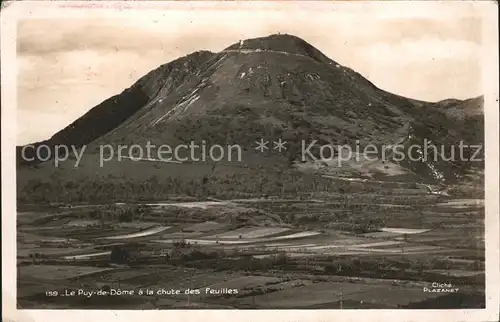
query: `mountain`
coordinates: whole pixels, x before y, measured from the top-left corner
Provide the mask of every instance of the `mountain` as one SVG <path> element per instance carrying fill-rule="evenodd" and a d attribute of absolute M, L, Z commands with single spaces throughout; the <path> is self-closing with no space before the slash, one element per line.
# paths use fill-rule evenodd
<path fill-rule="evenodd" d="M 427 139 L 446 146 L 456 145 L 461 140 L 473 143 L 483 143 L 484 124 L 479 106 L 483 103 L 479 98 L 465 101 L 453 100 L 433 103 L 409 99 L 380 89 L 359 74 L 329 58 L 305 41 L 295 36 L 281 34 L 240 41 L 217 53 L 199 51 L 165 64 L 150 72 L 121 93 L 104 101 L 49 139 L 35 144 L 45 144 L 53 148 L 58 145 L 90 146 L 88 151 L 96 152 L 100 144 L 136 144 L 144 146 L 148 141 L 155 145 L 205 141 L 209 144 L 240 144 L 258 160 L 262 156 L 253 149 L 254 142 L 262 138 L 271 140 L 282 138 L 290 145 L 286 153 L 272 162 L 285 162 L 292 168 L 311 161 L 300 160 L 300 142 L 318 140 L 318 144 L 364 146 L 371 144 L 382 146 L 421 144 Z M 471 167 L 470 162 L 426 161 L 405 161 L 364 162 L 361 169 L 347 161 L 346 165 L 360 173 L 375 172 L 389 176 L 391 172 L 411 174 L 414 180 L 440 182 L 456 180 Z M 19 165 L 26 166 L 25 162 L 18 156 Z M 328 166 L 328 162 L 321 162 L 320 166 Z M 319 153 L 316 145 L 311 151 Z"/>
<path fill-rule="evenodd" d="M 484 117 L 484 96 L 477 97 L 465 100 L 459 100 L 453 99 L 449 100 L 445 100 L 435 103 L 436 107 L 442 109 L 447 116 L 461 120 L 467 119 L 480 118 Z"/>

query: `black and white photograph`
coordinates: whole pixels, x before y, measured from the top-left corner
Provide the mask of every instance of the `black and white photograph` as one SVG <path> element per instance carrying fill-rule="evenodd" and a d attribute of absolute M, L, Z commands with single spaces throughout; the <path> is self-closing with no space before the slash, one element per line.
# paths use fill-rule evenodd
<path fill-rule="evenodd" d="M 498 58 L 497 28 L 486 29 L 498 4 L 469 1 L 441 3 L 431 1 L 363 2 L 228 1 L 212 2 L 72 1 L 11 3 L 2 7 L 2 30 L 9 19 L 10 40 L 2 39 L 2 244 L 9 242 L 13 310 L 227 310 L 267 310 L 342 311 L 371 310 L 375 316 L 380 311 L 476 310 L 485 313 L 483 322 L 498 314 L 498 277 L 498 78 L 487 78 L 499 71 L 488 53 Z M 17 18 L 5 18 L 12 10 Z"/>

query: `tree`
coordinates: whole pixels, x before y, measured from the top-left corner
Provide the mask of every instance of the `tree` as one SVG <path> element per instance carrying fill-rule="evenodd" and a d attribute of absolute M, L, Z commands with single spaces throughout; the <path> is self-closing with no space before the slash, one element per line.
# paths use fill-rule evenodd
<path fill-rule="evenodd" d="M 130 209 L 126 209 L 118 215 L 118 218 L 119 222 L 132 222 L 133 220 L 134 215 L 132 210 Z"/>
<path fill-rule="evenodd" d="M 283 252 L 275 256 L 274 260 L 274 264 L 277 265 L 282 265 L 287 263 L 287 257 L 286 253 Z"/>
<path fill-rule="evenodd" d="M 109 285 L 105 285 L 102 287 L 102 291 L 106 292 L 106 294 L 110 295 L 109 294 L 111 290 L 110 286 Z"/>
<path fill-rule="evenodd" d="M 114 246 L 112 250 L 110 255 L 110 259 L 112 263 L 117 263 L 119 264 L 128 262 L 130 256 L 129 252 L 125 249 L 118 246 Z"/>

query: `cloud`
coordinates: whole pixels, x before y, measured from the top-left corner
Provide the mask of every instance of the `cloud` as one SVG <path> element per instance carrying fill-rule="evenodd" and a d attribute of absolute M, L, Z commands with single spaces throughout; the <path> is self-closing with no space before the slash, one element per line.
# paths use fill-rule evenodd
<path fill-rule="evenodd" d="M 16 145 L 21 145 L 44 140 L 50 137 L 54 134 L 54 129 L 60 129 L 64 127 L 73 120 L 68 117 L 66 117 L 52 113 L 47 113 L 25 110 L 17 110 L 17 140 Z"/>
<path fill-rule="evenodd" d="M 119 27 L 115 27 L 105 23 L 89 20 L 78 23 L 73 20 L 27 20 L 21 21 L 18 25 L 18 42 L 17 53 L 23 55 L 41 55 L 60 52 L 89 49 L 102 51 L 133 50 L 140 48 L 150 48 L 143 45 L 148 44 L 154 46 L 155 42 L 145 34 L 134 28 L 125 26 Z"/>
<path fill-rule="evenodd" d="M 394 44 L 382 43 L 372 44 L 359 53 L 359 60 L 366 63 L 360 67 L 360 72 L 373 81 L 379 86 L 388 90 L 399 88 L 399 94 L 413 98 L 434 101 L 449 97 L 465 99 L 482 94 L 481 73 L 481 47 L 475 42 L 451 39 L 443 40 L 432 36 L 421 38 L 415 41 L 404 40 Z M 410 84 L 412 86 L 405 86 L 400 83 Z"/>
<path fill-rule="evenodd" d="M 420 61 L 443 60 L 465 60 L 478 61 L 481 48 L 479 44 L 469 41 L 448 39 L 444 40 L 434 37 L 423 37 L 417 40 L 409 40 L 405 39 L 396 43 L 377 43 L 370 46 L 364 51 L 364 55 L 367 60 L 380 62 L 383 61 L 398 61 L 408 65 Z"/>
<path fill-rule="evenodd" d="M 136 19 L 31 19 L 20 22 L 18 26 L 18 108 L 26 113 L 17 124 L 23 133 L 40 133 L 46 137 L 47 129 L 33 126 L 40 113 L 47 120 L 47 112 L 57 119 L 46 123 L 52 134 L 105 99 L 120 92 L 149 71 L 167 62 L 200 49 L 218 51 L 242 39 L 264 36 L 277 32 L 293 34 L 304 39 L 333 59 L 356 70 L 380 87 L 391 92 L 418 99 L 437 100 L 450 97 L 465 98 L 481 94 L 479 53 L 481 38 L 481 19 L 473 16 L 448 15 L 402 19 L 395 16 L 390 18 L 364 14 L 346 15 L 328 11 L 314 12 L 314 18 L 305 10 L 259 11 L 200 11 L 167 11 L 160 17 L 152 19 L 142 14 Z"/>

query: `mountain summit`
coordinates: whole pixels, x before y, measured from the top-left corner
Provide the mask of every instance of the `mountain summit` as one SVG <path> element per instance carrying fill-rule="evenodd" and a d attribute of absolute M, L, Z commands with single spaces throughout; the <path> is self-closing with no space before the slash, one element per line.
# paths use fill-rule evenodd
<path fill-rule="evenodd" d="M 437 143 L 454 144 L 464 137 L 481 140 L 470 135 L 466 126 L 472 126 L 476 130 L 482 128 L 482 119 L 477 117 L 457 119 L 448 117 L 436 104 L 413 100 L 389 93 L 380 89 L 354 71 L 333 61 L 302 39 L 289 35 L 272 35 L 267 37 L 242 40 L 217 53 L 199 51 L 165 64 L 150 72 L 120 94 L 103 102 L 43 143 L 53 147 L 59 144 L 71 145 L 126 144 L 145 144 L 149 141 L 156 145 L 203 141 L 216 144 L 239 144 L 251 150 L 254 142 L 262 138 L 274 139 L 282 138 L 291 144 L 286 156 L 289 161 L 297 160 L 297 148 L 302 140 L 317 140 L 320 144 L 362 146 L 368 144 L 384 145 L 422 143 L 425 138 Z M 431 164 L 427 162 L 403 162 L 397 165 L 421 177 L 438 180 L 456 178 L 468 164 L 435 161 Z"/>
<path fill-rule="evenodd" d="M 243 40 L 230 46 L 224 50 L 225 52 L 238 50 L 251 52 L 254 51 L 263 51 L 288 54 L 295 55 L 299 55 L 310 58 L 319 62 L 326 63 L 335 63 L 322 53 L 304 40 L 295 36 L 286 34 L 275 34 L 267 37 L 263 37 L 245 40 Z"/>

